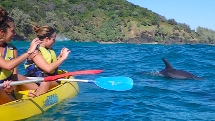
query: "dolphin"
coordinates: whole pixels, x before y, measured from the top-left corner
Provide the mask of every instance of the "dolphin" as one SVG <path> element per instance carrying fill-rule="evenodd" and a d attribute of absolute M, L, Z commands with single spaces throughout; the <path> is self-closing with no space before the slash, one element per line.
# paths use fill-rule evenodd
<path fill-rule="evenodd" d="M 194 79 L 198 80 L 202 79 L 188 72 L 181 70 L 174 69 L 169 63 L 168 61 L 163 58 L 162 59 L 166 66 L 166 68 L 158 72 L 165 77 L 169 78 L 180 79 Z"/>

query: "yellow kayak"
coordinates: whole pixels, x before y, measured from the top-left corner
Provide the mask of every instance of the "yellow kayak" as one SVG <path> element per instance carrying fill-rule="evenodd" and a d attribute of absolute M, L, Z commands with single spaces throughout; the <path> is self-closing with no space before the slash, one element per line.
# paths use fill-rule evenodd
<path fill-rule="evenodd" d="M 15 93 L 17 100 L 1 105 L 0 106 L 0 121 L 8 121 L 19 120 L 31 117 L 31 116 L 42 113 L 63 100 L 69 98 L 74 97 L 79 91 L 79 87 L 77 83 L 75 82 L 68 82 L 62 81 L 59 85 L 49 90 L 48 92 L 41 95 L 37 97 L 31 98 L 29 98 L 26 94 L 29 92 L 27 91 L 20 91 Z"/>

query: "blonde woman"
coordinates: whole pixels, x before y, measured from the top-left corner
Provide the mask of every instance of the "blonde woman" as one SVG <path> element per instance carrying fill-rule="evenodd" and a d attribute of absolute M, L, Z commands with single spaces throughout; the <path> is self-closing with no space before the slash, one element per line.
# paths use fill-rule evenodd
<path fill-rule="evenodd" d="M 56 34 L 55 30 L 52 27 L 48 26 L 43 26 L 41 27 L 33 26 L 33 29 L 36 34 L 36 35 L 42 42 L 38 47 L 34 53 L 30 55 L 26 61 L 25 60 L 24 66 L 27 72 L 26 76 L 35 77 L 43 77 L 47 76 L 56 75 L 58 71 L 58 67 L 66 60 L 70 52 L 71 51 L 67 48 L 63 48 L 60 54 L 57 58 L 55 52 L 52 47 L 52 46 L 55 42 Z M 50 89 L 58 85 L 58 83 L 54 81 L 52 82 L 44 82 L 38 83 L 39 88 L 37 88 L 35 93 L 30 92 L 35 96 L 37 96 L 46 92 Z"/>

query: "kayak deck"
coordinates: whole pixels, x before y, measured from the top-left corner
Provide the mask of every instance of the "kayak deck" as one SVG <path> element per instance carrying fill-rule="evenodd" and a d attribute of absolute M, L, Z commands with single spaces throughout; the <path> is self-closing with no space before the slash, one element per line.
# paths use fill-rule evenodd
<path fill-rule="evenodd" d="M 69 98 L 74 97 L 79 92 L 79 88 L 77 83 L 75 82 L 62 82 L 59 85 L 51 89 L 47 92 L 39 96 L 32 98 L 30 98 L 26 95 L 28 91 L 23 91 L 17 92 L 15 93 L 17 100 L 1 105 L 0 106 L 0 121 L 4 121 L 19 120 L 27 118 L 32 116 L 38 114 L 42 113 L 63 100 Z"/>

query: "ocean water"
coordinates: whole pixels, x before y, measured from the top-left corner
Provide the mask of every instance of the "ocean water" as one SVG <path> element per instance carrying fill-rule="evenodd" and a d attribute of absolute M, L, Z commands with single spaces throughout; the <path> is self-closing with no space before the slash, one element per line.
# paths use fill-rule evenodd
<path fill-rule="evenodd" d="M 136 44 L 109 44 L 87 43 L 77 43 L 70 41 L 59 41 L 54 44 L 54 49 L 59 53 L 62 47 L 68 47 L 71 51 L 68 59 L 59 67 L 68 71 L 72 71 L 94 69 L 102 69 L 105 71 L 100 74 L 94 75 L 76 76 L 75 78 L 82 79 L 93 79 L 106 76 L 126 76 L 133 79 L 134 85 L 131 90 L 119 92 L 117 91 L 112 91 L 103 89 L 91 83 L 79 83 L 80 92 L 73 98 L 67 99 L 42 114 L 26 119 L 26 121 L 79 121 L 129 121 L 157 121 L 172 120 L 176 121 L 203 120 L 215 120 L 215 46 L 198 44 L 192 45 L 187 44 L 183 45 L 171 45 L 149 44 L 138 45 Z M 203 80 L 186 80 L 168 79 L 163 77 L 158 74 L 159 71 L 165 68 L 162 57 L 169 61 L 169 62 L 174 68 L 187 71 L 199 77 L 203 78 Z M 29 42 L 13 42 L 19 50 L 19 54 L 25 52 L 29 46 Z M 21 74 L 25 74 L 23 65 L 19 65 L 19 71 Z"/>

